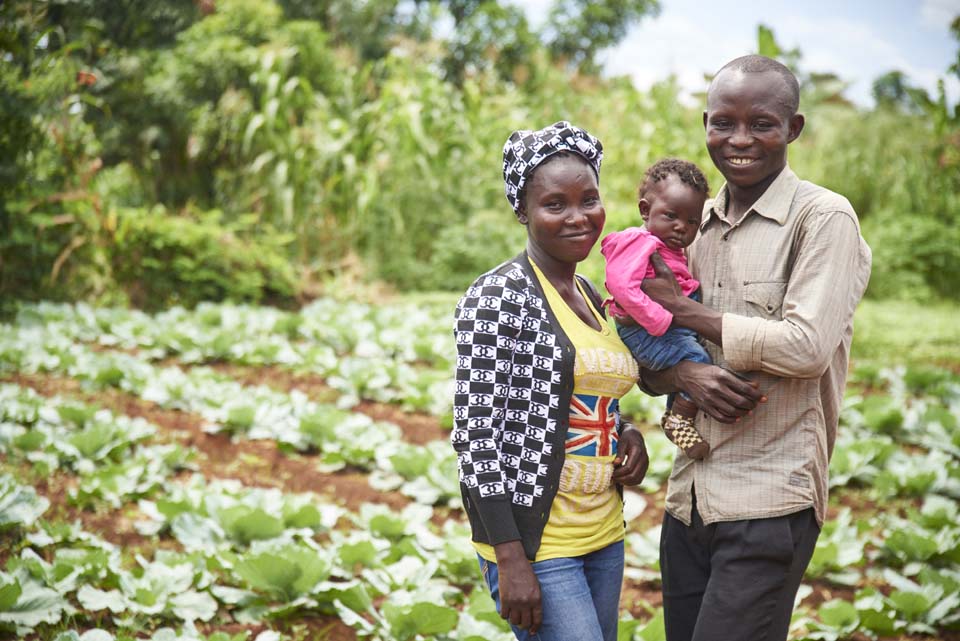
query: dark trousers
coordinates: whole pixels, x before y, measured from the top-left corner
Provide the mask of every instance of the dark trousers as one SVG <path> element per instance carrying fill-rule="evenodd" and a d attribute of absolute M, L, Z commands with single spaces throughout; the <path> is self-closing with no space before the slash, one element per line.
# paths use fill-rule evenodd
<path fill-rule="evenodd" d="M 717 523 L 705 526 L 697 511 L 695 498 L 691 527 L 665 513 L 661 535 L 660 552 L 666 636 L 668 641 L 784 641 L 787 637 L 795 597 L 804 572 L 813 553 L 820 530 L 812 508 L 781 517 Z"/>

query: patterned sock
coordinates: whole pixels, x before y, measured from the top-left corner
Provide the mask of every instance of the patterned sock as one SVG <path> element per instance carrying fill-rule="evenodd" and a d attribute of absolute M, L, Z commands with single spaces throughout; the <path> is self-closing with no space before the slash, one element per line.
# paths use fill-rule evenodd
<path fill-rule="evenodd" d="M 667 438 L 681 449 L 690 459 L 704 459 L 710 451 L 710 445 L 704 440 L 695 427 L 693 419 L 682 416 L 668 410 L 661 419 L 661 426 Z"/>

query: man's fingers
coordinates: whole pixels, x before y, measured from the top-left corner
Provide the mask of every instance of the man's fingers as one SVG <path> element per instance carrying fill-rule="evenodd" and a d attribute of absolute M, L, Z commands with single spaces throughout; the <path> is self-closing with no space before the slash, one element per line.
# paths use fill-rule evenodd
<path fill-rule="evenodd" d="M 672 279 L 676 279 L 673 273 L 662 258 L 658 252 L 654 252 L 651 256 L 650 261 L 654 268 L 657 277 L 669 277 Z"/>

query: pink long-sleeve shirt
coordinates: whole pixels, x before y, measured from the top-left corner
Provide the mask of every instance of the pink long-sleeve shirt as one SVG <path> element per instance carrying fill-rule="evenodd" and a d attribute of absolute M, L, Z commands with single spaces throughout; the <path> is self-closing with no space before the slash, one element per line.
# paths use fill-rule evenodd
<path fill-rule="evenodd" d="M 613 316 L 629 316 L 646 329 L 651 335 L 659 336 L 666 332 L 672 321 L 672 314 L 645 294 L 641 289 L 642 279 L 656 277 L 650 258 L 654 251 L 658 251 L 665 263 L 674 273 L 684 295 L 688 296 L 699 287 L 699 281 L 692 277 L 683 251 L 672 249 L 644 228 L 632 227 L 619 232 L 610 233 L 601 241 L 601 252 L 606 260 L 605 285 L 612 298 L 608 300 L 610 312 Z"/>

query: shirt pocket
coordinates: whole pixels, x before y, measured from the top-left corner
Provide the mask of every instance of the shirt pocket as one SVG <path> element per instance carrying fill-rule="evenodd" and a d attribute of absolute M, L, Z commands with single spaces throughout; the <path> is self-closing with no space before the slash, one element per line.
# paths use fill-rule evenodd
<path fill-rule="evenodd" d="M 755 312 L 757 316 L 767 319 L 782 319 L 782 307 L 787 285 L 787 281 L 744 281 L 743 288 L 743 297 L 749 308 Z"/>

